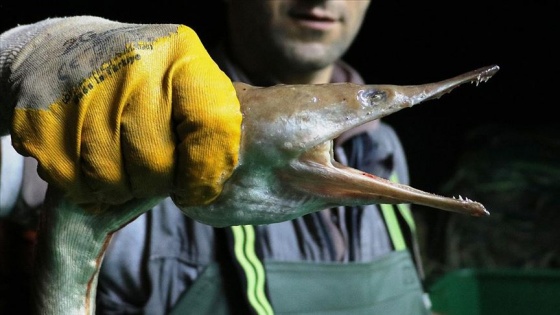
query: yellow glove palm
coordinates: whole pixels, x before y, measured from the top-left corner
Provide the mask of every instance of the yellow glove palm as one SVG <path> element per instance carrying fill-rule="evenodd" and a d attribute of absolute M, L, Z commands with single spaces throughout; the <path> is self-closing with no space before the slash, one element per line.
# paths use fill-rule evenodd
<path fill-rule="evenodd" d="M 218 196 L 224 182 L 231 174 L 237 164 L 241 133 L 241 113 L 233 84 L 211 59 L 194 31 L 185 26 L 124 24 L 95 18 L 82 19 L 71 18 L 53 25 L 55 31 L 43 32 L 24 47 L 12 64 L 13 91 L 18 98 L 13 117 L 12 134 L 14 147 L 22 154 L 34 156 L 39 161 L 39 172 L 45 180 L 66 192 L 71 199 L 79 203 L 119 204 L 131 199 L 174 194 L 174 200 L 182 206 L 207 204 Z"/>

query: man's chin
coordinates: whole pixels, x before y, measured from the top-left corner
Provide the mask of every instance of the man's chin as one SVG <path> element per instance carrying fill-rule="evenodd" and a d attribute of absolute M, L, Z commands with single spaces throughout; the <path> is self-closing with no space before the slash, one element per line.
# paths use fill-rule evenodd
<path fill-rule="evenodd" d="M 287 57 L 291 64 L 297 64 L 299 69 L 303 69 L 311 71 L 319 70 L 328 66 L 338 59 L 341 55 L 333 53 L 332 46 L 327 45 L 320 43 L 297 43 L 292 46 Z"/>

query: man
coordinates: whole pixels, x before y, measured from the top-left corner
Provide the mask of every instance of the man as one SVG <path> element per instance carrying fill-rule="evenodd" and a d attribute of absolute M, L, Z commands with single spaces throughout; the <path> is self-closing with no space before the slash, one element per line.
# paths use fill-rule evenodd
<path fill-rule="evenodd" d="M 146 214 L 141 216 L 116 233 L 105 256 L 99 278 L 97 297 L 97 313 L 102 314 L 156 314 L 183 313 L 206 314 L 250 313 L 263 314 L 281 313 L 398 314 L 428 314 L 421 283 L 408 249 L 414 250 L 413 236 L 404 242 L 400 231 L 415 233 L 406 224 L 399 226 L 399 222 L 410 222 L 410 210 L 384 205 L 327 209 L 287 222 L 258 226 L 240 226 L 228 228 L 215 228 L 198 222 L 182 214 L 168 197 Z M 210 52 L 213 58 L 233 81 L 242 81 L 258 86 L 339 82 L 363 83 L 356 71 L 340 60 L 358 33 L 369 6 L 370 1 L 287 1 L 229 0 L 227 9 L 228 33 L 223 45 Z M 399 141 L 393 130 L 382 122 L 376 121 L 343 134 L 336 142 L 335 155 L 339 161 L 370 173 L 407 183 L 408 178 L 405 158 Z"/>
<path fill-rule="evenodd" d="M 228 308 L 274 310 L 278 313 L 317 313 L 326 312 L 361 314 L 423 314 L 428 312 L 422 303 L 421 288 L 411 263 L 394 267 L 392 256 L 405 253 L 395 253 L 380 206 L 330 208 L 289 222 L 254 227 L 256 253 L 264 262 L 269 298 L 257 299 L 256 308 L 242 289 L 249 276 L 232 248 L 236 239 L 231 229 L 215 229 L 187 218 L 168 199 L 117 233 L 105 258 L 100 275 L 97 308 L 103 314 L 138 313 L 160 314 L 181 308 L 187 313 L 218 314 Z M 371 1 L 291 1 L 229 0 L 227 9 L 228 35 L 220 48 L 210 51 L 214 59 L 233 81 L 243 81 L 257 86 L 337 82 L 362 82 L 359 74 L 340 59 L 357 35 Z M 395 173 L 402 182 L 408 182 L 406 163 L 400 143 L 393 130 L 383 123 L 376 121 L 340 136 L 335 147 L 337 159 L 354 167 L 388 178 Z M 400 289 L 390 293 L 390 285 L 402 286 L 401 280 L 410 283 L 411 295 L 398 297 Z M 379 274 L 391 274 L 391 268 L 397 268 L 396 278 L 379 280 Z M 223 295 L 228 297 L 230 306 L 224 304 Z"/>

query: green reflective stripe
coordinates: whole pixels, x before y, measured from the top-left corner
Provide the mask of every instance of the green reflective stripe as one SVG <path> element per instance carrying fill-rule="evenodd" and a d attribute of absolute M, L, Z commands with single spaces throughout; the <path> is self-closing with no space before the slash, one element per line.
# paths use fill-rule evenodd
<path fill-rule="evenodd" d="M 272 308 L 266 296 L 265 291 L 265 272 L 264 267 L 261 260 L 257 256 L 255 250 L 255 231 L 253 226 L 249 225 L 244 226 L 247 236 L 246 249 L 246 253 L 249 260 L 252 264 L 256 273 L 256 280 L 255 293 L 257 300 L 264 309 L 264 314 L 273 314 Z"/>
<path fill-rule="evenodd" d="M 416 232 L 416 226 L 414 220 L 409 204 L 397 204 L 399 211 L 407 223 L 409 227 L 413 234 L 414 236 Z"/>
<path fill-rule="evenodd" d="M 386 204 L 380 204 L 388 231 L 393 244 L 395 250 L 399 250 L 406 249 L 406 243 L 403 236 L 400 225 L 396 216 L 395 209 L 392 205 Z M 406 222 L 410 229 L 413 235 L 415 235 L 416 228 L 415 224 L 410 208 L 408 204 L 397 204 L 396 206 L 399 212 L 402 216 Z M 397 174 L 393 172 L 389 179 L 394 182 L 399 182 Z"/>
<path fill-rule="evenodd" d="M 410 205 L 408 204 L 397 204 L 397 209 L 398 207 L 399 211 L 408 225 L 414 236 L 416 232 L 416 227 L 413 216 L 410 209 Z M 397 183 L 399 182 L 397 174 L 395 172 L 390 176 L 390 180 Z"/>
<path fill-rule="evenodd" d="M 423 279 L 425 274 L 423 268 L 421 261 L 422 261 L 419 245 L 419 242 L 415 223 L 413 213 L 412 215 L 411 207 L 409 203 L 396 204 L 396 205 L 399 212 L 406 223 L 410 231 L 411 241 L 410 239 L 411 252 L 414 258 L 420 278 Z M 393 173 L 390 177 L 390 180 L 394 182 L 399 182 L 397 174 Z"/>
<path fill-rule="evenodd" d="M 263 264 L 256 255 L 254 246 L 255 242 L 255 232 L 253 226 L 249 225 L 245 225 L 243 226 L 233 226 L 232 229 L 235 241 L 234 250 L 236 257 L 240 265 L 243 269 L 245 273 L 247 282 L 247 295 L 249 302 L 257 313 L 258 314 L 273 314 L 272 308 L 265 294 L 265 276 Z"/>
<path fill-rule="evenodd" d="M 380 204 L 386 224 L 395 250 L 401 250 L 406 249 L 406 244 L 403 237 L 394 209 L 392 205 L 386 204 Z"/>

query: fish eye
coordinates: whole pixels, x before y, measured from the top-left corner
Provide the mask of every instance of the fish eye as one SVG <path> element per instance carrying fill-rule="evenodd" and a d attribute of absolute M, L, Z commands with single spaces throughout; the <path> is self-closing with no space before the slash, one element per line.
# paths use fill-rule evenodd
<path fill-rule="evenodd" d="M 361 90 L 358 95 L 361 101 L 365 102 L 370 105 L 374 105 L 384 99 L 386 95 L 385 92 L 377 90 Z"/>

